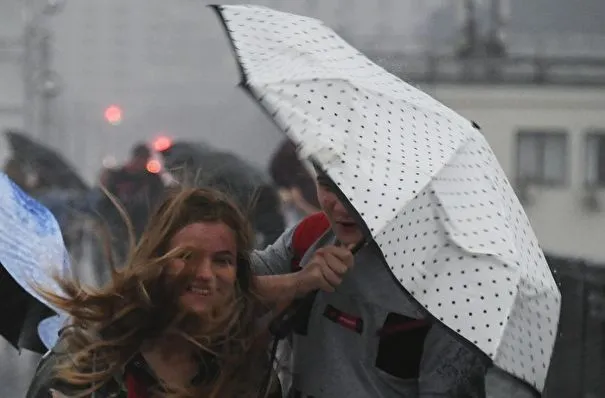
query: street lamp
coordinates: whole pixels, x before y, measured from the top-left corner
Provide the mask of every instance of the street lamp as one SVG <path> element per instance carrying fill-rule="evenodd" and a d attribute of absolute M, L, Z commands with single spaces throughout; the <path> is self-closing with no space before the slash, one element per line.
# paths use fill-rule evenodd
<path fill-rule="evenodd" d="M 123 113 L 122 108 L 116 105 L 111 105 L 105 109 L 104 116 L 107 122 L 110 124 L 115 126 L 120 124 L 122 121 L 123 117 Z"/>
<path fill-rule="evenodd" d="M 152 144 L 153 148 L 156 152 L 163 152 L 169 149 L 172 145 L 172 139 L 166 136 L 163 135 L 158 137 L 154 140 Z"/>

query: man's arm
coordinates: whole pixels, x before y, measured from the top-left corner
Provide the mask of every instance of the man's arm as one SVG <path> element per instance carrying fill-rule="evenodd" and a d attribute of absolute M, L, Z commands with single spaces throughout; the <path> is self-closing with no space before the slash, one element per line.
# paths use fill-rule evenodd
<path fill-rule="evenodd" d="M 319 289 L 330 292 L 334 290 L 341 282 L 343 276 L 353 264 L 354 256 L 348 247 L 327 246 L 314 251 L 313 256 L 300 271 L 292 272 L 292 263 L 295 255 L 292 244 L 294 228 L 284 233 L 275 243 L 264 250 L 253 252 L 251 256 L 251 266 L 253 273 L 257 275 L 255 282 L 257 294 L 268 304 L 279 307 L 288 305 L 293 299 L 302 297 L 311 292 Z"/>
<path fill-rule="evenodd" d="M 489 364 L 486 356 L 478 352 L 478 349 L 470 347 L 470 343 L 463 343 L 459 337 L 454 337 L 454 332 L 450 331 L 441 325 L 435 324 L 428 333 L 424 345 L 424 349 L 419 380 L 419 398 L 455 398 L 459 397 L 476 398 L 485 398 L 486 394 L 485 383 L 485 378 Z"/>
<path fill-rule="evenodd" d="M 293 273 L 292 264 L 295 254 L 292 245 L 292 240 L 295 226 L 282 234 L 273 244 L 261 251 L 254 251 L 251 256 L 251 264 L 252 272 L 256 275 L 255 279 L 256 291 L 264 302 L 270 306 L 279 309 L 286 307 L 292 300 L 302 297 L 311 291 L 319 288 L 318 271 L 310 272 L 297 271 Z"/>
<path fill-rule="evenodd" d="M 269 306 L 277 308 L 278 310 L 286 307 L 295 299 L 304 295 L 304 291 L 300 286 L 298 275 L 298 273 L 291 273 L 289 274 L 256 276 L 256 286 L 257 292 L 263 302 Z"/>
<path fill-rule="evenodd" d="M 274 306 L 281 302 L 285 305 L 295 298 L 296 283 L 296 274 L 292 273 L 291 270 L 294 253 L 292 246 L 292 239 L 296 226 L 285 232 L 272 244 L 267 247 L 263 250 L 256 250 L 251 255 L 251 264 L 252 272 L 256 275 L 255 280 L 256 288 L 257 292 L 266 304 Z"/>
<path fill-rule="evenodd" d="M 292 262 L 295 254 L 292 244 L 293 237 L 296 226 L 286 231 L 272 244 L 261 250 L 256 250 L 251 253 L 251 267 L 254 274 L 259 276 L 274 275 L 281 275 L 291 273 L 292 269 Z"/>

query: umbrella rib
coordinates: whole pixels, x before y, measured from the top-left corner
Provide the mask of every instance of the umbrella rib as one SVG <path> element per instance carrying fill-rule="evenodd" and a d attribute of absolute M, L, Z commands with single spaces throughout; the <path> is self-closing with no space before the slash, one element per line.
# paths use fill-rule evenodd
<path fill-rule="evenodd" d="M 224 6 L 216 4 L 212 4 L 207 6 L 211 8 L 216 12 L 223 27 L 227 35 L 230 46 L 237 60 L 236 63 L 240 73 L 240 80 L 242 85 L 247 85 L 248 77 L 244 68 L 241 62 L 240 63 L 241 57 L 238 49 L 235 45 L 235 41 L 232 35 L 232 32 L 223 14 L 223 10 Z"/>
<path fill-rule="evenodd" d="M 213 9 L 217 14 L 226 34 L 228 38 L 229 44 L 235 56 L 237 66 L 240 76 L 240 85 L 246 87 L 248 91 L 252 93 L 250 85 L 250 77 L 247 73 L 241 61 L 243 59 L 239 52 L 239 50 L 235 44 L 235 39 L 232 34 L 232 31 L 228 24 L 228 23 L 223 14 L 223 7 L 225 6 L 214 4 L 208 6 Z M 316 82 L 320 80 L 327 81 L 344 82 L 353 85 L 351 79 L 334 77 L 329 79 L 296 79 L 288 80 L 287 83 L 297 84 L 311 82 Z M 374 93 L 379 96 L 385 96 L 385 94 L 363 85 L 364 89 Z M 439 105 L 437 100 L 427 94 L 425 95 Z M 385 73 L 389 73 L 387 70 L 375 64 L 381 70 Z M 454 111 L 453 114 L 463 119 L 465 118 Z M 286 83 L 286 81 L 276 81 L 275 84 L 281 84 Z"/>

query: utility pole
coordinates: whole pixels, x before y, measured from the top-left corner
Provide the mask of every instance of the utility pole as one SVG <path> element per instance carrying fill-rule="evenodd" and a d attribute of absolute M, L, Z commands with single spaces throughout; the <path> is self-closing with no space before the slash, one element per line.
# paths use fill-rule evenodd
<path fill-rule="evenodd" d="M 58 74 L 52 70 L 52 33 L 48 26 L 48 18 L 62 9 L 64 2 L 60 0 L 25 0 L 23 9 L 24 21 L 23 46 L 23 80 L 25 93 L 24 116 L 24 123 L 26 131 L 36 136 L 50 139 L 49 134 L 52 130 L 52 113 L 51 109 L 52 101 L 59 93 L 60 87 Z"/>
<path fill-rule="evenodd" d="M 471 58 L 476 54 L 478 47 L 478 26 L 476 16 L 476 5 L 474 0 L 462 0 L 460 13 L 461 15 L 461 30 L 462 42 L 457 51 L 459 58 Z"/>
<path fill-rule="evenodd" d="M 0 123 L 3 123 L 5 115 L 12 122 L 14 117 L 23 115 L 23 110 L 22 103 L 19 103 L 20 93 L 14 89 L 20 89 L 12 86 L 9 82 L 9 87 L 3 87 L 3 91 L 0 94 Z M 11 36 L 7 35 L 7 36 L 0 37 L 0 64 L 8 64 L 11 66 L 19 66 L 21 59 L 21 49 L 22 45 L 20 37 Z M 3 77 L 3 79 L 10 79 L 13 77 L 8 75 Z M 10 68 L 11 71 L 18 68 Z M 0 158 L 2 155 L 2 151 L 0 151 Z"/>
<path fill-rule="evenodd" d="M 508 17 L 510 6 L 509 0 L 491 0 L 490 7 L 490 25 L 488 35 L 485 42 L 485 50 L 487 55 L 491 57 L 501 57 L 506 54 L 505 37 L 505 30 L 504 32 L 505 21 Z"/>

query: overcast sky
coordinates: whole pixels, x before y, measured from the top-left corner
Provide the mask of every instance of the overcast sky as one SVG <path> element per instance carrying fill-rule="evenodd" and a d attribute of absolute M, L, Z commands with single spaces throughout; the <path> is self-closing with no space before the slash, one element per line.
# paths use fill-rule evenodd
<path fill-rule="evenodd" d="M 164 131 L 177 137 L 207 141 L 216 146 L 232 150 L 258 164 L 265 164 L 281 135 L 250 100 L 236 87 L 239 77 L 227 41 L 214 13 L 205 6 L 212 1 L 192 0 L 66 0 L 65 10 L 50 19 L 54 35 L 54 65 L 64 82 L 64 90 L 52 109 L 57 125 L 44 138 L 85 170 L 87 178 L 93 178 L 102 158 L 109 154 L 123 160 L 132 142 L 150 139 Z M 435 37 L 446 43 L 457 29 L 459 18 L 452 0 L 258 0 L 254 3 L 322 19 L 362 50 L 402 51 L 423 48 Z M 565 0 L 513 0 L 512 24 L 515 34 L 525 31 L 569 31 L 586 29 L 591 32 L 605 29 L 599 16 L 605 5 L 603 0 L 578 0 L 573 7 Z M 13 36 L 19 33 L 21 0 L 1 0 L 0 5 L 0 37 Z M 113 103 L 123 105 L 125 112 L 124 124 L 112 130 L 102 120 L 103 109 Z M 12 81 L 20 76 L 3 76 Z"/>

